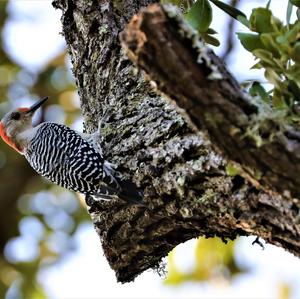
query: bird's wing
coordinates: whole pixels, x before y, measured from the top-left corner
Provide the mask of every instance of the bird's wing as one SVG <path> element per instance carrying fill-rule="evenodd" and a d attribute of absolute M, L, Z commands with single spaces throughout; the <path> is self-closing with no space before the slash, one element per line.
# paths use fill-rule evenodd
<path fill-rule="evenodd" d="M 105 161 L 101 153 L 87 140 L 83 138 L 76 132 L 63 125 L 51 123 L 44 123 L 42 130 L 39 133 L 44 135 L 39 137 L 39 142 L 47 140 L 47 154 L 43 153 L 43 148 L 40 143 L 36 147 L 42 149 L 38 156 L 43 157 L 47 156 L 49 158 L 43 167 L 47 166 L 47 172 L 44 176 L 54 182 L 68 189 L 82 193 L 101 197 L 101 195 L 114 198 L 118 197 L 129 202 L 134 202 L 141 199 L 141 194 L 133 183 L 119 180 L 113 167 L 109 162 Z"/>
<path fill-rule="evenodd" d="M 63 125 L 52 123 L 45 123 L 40 131 L 40 135 L 37 142 L 35 150 L 40 149 L 38 155 L 47 158 L 47 162 L 38 169 L 32 165 L 37 170 L 41 170 L 40 174 L 44 169 L 48 170 L 42 174 L 52 181 L 66 188 L 86 194 L 90 194 L 109 185 L 111 192 L 117 193 L 119 189 L 118 184 L 109 168 L 109 163 L 105 161 L 100 152 L 87 140 L 75 131 Z M 46 140 L 47 155 L 45 155 L 42 144 Z M 38 165 L 43 163 L 34 163 Z"/>
<path fill-rule="evenodd" d="M 66 180 L 70 188 L 76 191 L 86 194 L 94 194 L 100 192 L 107 195 L 115 195 L 119 192 L 120 188 L 118 183 L 110 171 L 106 166 L 106 162 L 99 153 L 95 151 L 95 149 L 87 144 L 82 144 L 82 148 L 74 152 L 70 155 L 65 157 L 65 159 L 62 164 L 59 165 L 60 171 L 66 174 Z M 87 143 L 84 140 L 83 143 Z"/>

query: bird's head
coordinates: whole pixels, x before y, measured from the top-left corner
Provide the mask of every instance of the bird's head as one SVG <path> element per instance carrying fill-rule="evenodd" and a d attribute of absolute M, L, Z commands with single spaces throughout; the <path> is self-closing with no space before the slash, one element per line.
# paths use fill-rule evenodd
<path fill-rule="evenodd" d="M 0 122 L 0 135 L 5 142 L 19 152 L 22 152 L 22 150 L 19 146 L 16 139 L 17 135 L 32 127 L 32 118 L 35 112 L 49 97 L 45 97 L 31 106 L 26 108 L 18 108 L 5 114 Z"/>

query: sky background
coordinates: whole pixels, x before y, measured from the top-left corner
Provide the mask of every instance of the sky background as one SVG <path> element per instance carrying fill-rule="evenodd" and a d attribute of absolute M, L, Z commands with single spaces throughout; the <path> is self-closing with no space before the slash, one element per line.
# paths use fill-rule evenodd
<path fill-rule="evenodd" d="M 255 237 L 241 238 L 237 241 L 236 248 L 237 259 L 240 265 L 251 270 L 248 274 L 236 276 L 231 285 L 224 281 L 213 281 L 205 284 L 189 283 L 177 287 L 164 285 L 163 279 L 152 271 L 145 272 L 132 283 L 123 285 L 116 283 L 114 272 L 110 269 L 101 249 L 100 242 L 97 235 L 94 231 L 91 223 L 83 223 L 76 234 L 75 243 L 76 250 L 66 256 L 63 261 L 51 267 L 45 268 L 40 271 L 39 279 L 45 287 L 52 298 L 277 298 L 279 285 L 286 283 L 292 286 L 292 298 L 300 298 L 300 260 L 281 249 L 270 245 L 265 245 L 265 251 L 258 245 L 251 245 Z M 8 10 L 12 17 L 6 26 L 4 33 L 5 46 L 13 59 L 30 70 L 42 69 L 50 59 L 56 56 L 66 46 L 61 34 L 60 11 L 54 10 L 50 0 L 12 0 Z M 238 46 L 236 50 L 230 57 L 228 64 L 231 71 L 239 81 L 257 78 L 262 78 L 262 72 L 258 70 L 248 71 L 254 63 L 252 55 Z M 181 271 L 187 271 L 193 267 L 194 261 L 195 239 L 176 247 L 176 261 Z M 225 14 L 218 10 L 214 10 L 215 15 L 212 27 L 220 33 L 218 37 L 222 41 L 224 35 Z M 287 1 L 279 0 L 272 0 L 271 8 L 280 19 L 285 19 Z M 246 1 L 240 8 L 249 16 L 253 7 L 266 4 L 266 1 Z M 24 247 L 15 245 L 9 249 L 20 253 L 24 252 Z M 245 27 L 238 25 L 238 30 L 246 31 Z M 223 53 L 223 48 L 216 49 L 216 53 Z M 82 127 L 78 121 L 77 128 Z M 12 291 L 8 297 L 13 297 Z M 63 119 L 57 119 L 58 123 Z"/>

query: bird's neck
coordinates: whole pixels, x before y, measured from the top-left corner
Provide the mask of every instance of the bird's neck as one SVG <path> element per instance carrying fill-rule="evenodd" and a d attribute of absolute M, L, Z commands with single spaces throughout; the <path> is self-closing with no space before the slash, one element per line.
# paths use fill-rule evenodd
<path fill-rule="evenodd" d="M 32 139 L 34 138 L 37 132 L 38 128 L 39 127 L 30 127 L 17 134 L 16 135 L 14 139 L 16 146 L 20 149 L 23 154 L 30 144 Z"/>

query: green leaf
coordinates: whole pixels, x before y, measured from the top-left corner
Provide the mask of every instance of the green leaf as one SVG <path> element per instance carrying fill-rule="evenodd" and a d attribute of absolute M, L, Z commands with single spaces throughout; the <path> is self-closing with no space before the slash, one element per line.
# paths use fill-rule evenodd
<path fill-rule="evenodd" d="M 300 8 L 298 8 L 296 12 L 298 20 L 300 20 Z"/>
<path fill-rule="evenodd" d="M 264 68 L 269 67 L 275 72 L 281 72 L 283 67 L 281 64 L 280 60 L 274 58 L 272 54 L 272 53 L 267 50 L 263 49 L 254 49 L 252 53 L 258 58 L 261 60 L 260 62 Z"/>
<path fill-rule="evenodd" d="M 248 19 L 246 17 L 242 16 L 238 16 L 237 19 L 238 21 L 248 28 L 250 28 L 250 23 Z"/>
<path fill-rule="evenodd" d="M 300 41 L 298 42 L 294 45 L 291 57 L 297 64 L 300 64 Z"/>
<path fill-rule="evenodd" d="M 257 63 L 256 63 L 249 69 L 262 69 L 263 67 L 261 63 L 259 62 Z"/>
<path fill-rule="evenodd" d="M 286 103 L 282 94 L 280 90 L 276 88 L 275 88 L 273 93 L 272 100 L 273 107 L 276 109 L 286 109 Z"/>
<path fill-rule="evenodd" d="M 212 19 L 212 9 L 210 3 L 206 0 L 197 0 L 196 2 L 189 11 L 186 15 L 186 18 L 192 27 L 200 32 L 206 32 L 208 29 L 211 23 Z"/>
<path fill-rule="evenodd" d="M 300 0 L 289 0 L 289 2 L 290 2 L 297 7 L 300 8 Z"/>
<path fill-rule="evenodd" d="M 271 22 L 272 14 L 270 10 L 269 9 L 258 7 L 260 8 L 253 9 L 252 12 L 250 19 L 250 30 L 260 33 L 274 32 L 274 29 Z"/>
<path fill-rule="evenodd" d="M 252 13 L 250 17 L 250 29 L 253 31 L 260 33 L 265 33 L 274 32 L 278 33 L 282 30 L 283 26 L 283 25 L 279 19 L 272 15 L 272 11 L 266 8 L 259 7 L 252 10 Z"/>
<path fill-rule="evenodd" d="M 264 49 L 265 47 L 262 42 L 259 35 L 258 34 L 248 33 L 243 33 L 239 32 L 241 33 L 237 33 L 238 37 L 242 44 L 245 49 L 251 52 L 253 52 L 253 50 L 260 49 Z"/>
<path fill-rule="evenodd" d="M 207 28 L 209 29 L 205 32 L 208 34 L 212 34 L 210 35 L 214 34 L 217 34 L 218 32 L 211 28 Z"/>
<path fill-rule="evenodd" d="M 277 37 L 276 41 L 281 44 L 292 43 L 297 41 L 299 32 L 300 30 L 300 22 L 297 22 L 289 27 L 293 27 L 284 33 L 284 34 Z"/>
<path fill-rule="evenodd" d="M 218 0 L 209 0 L 233 18 L 239 21 L 243 24 L 248 27 L 249 23 L 248 24 L 247 16 L 241 11 L 229 5 Z"/>
<path fill-rule="evenodd" d="M 204 33 L 202 33 L 201 36 L 204 40 L 205 42 L 214 46 L 218 47 L 220 44 L 219 40 L 211 35 Z"/>
<path fill-rule="evenodd" d="M 258 96 L 265 102 L 270 102 L 270 99 L 268 94 L 264 88 L 259 82 L 255 81 L 252 85 L 250 89 L 249 90 L 249 94 L 252 96 Z"/>
<path fill-rule="evenodd" d="M 300 101 L 300 91 L 299 87 L 295 81 L 289 80 L 288 86 L 288 90 L 293 94 L 295 98 L 294 100 Z"/>
<path fill-rule="evenodd" d="M 298 64 L 293 64 L 293 65 L 289 67 L 285 74 L 290 80 L 294 80 L 296 82 L 300 82 L 300 69 Z"/>
<path fill-rule="evenodd" d="M 286 23 L 288 24 L 290 23 L 291 13 L 292 15 L 293 6 L 291 1 L 288 1 L 288 4 L 286 14 Z"/>
<path fill-rule="evenodd" d="M 282 87 L 282 83 L 280 78 L 276 72 L 271 68 L 267 68 L 265 71 L 265 76 L 269 82 L 270 82 L 274 85 L 280 87 Z"/>
<path fill-rule="evenodd" d="M 273 54 L 273 56 L 278 58 L 281 57 L 281 54 L 280 54 L 278 45 L 275 40 L 276 40 L 277 34 L 275 33 L 262 33 L 260 36 L 260 38 L 264 46 L 263 48 L 269 51 Z"/>

